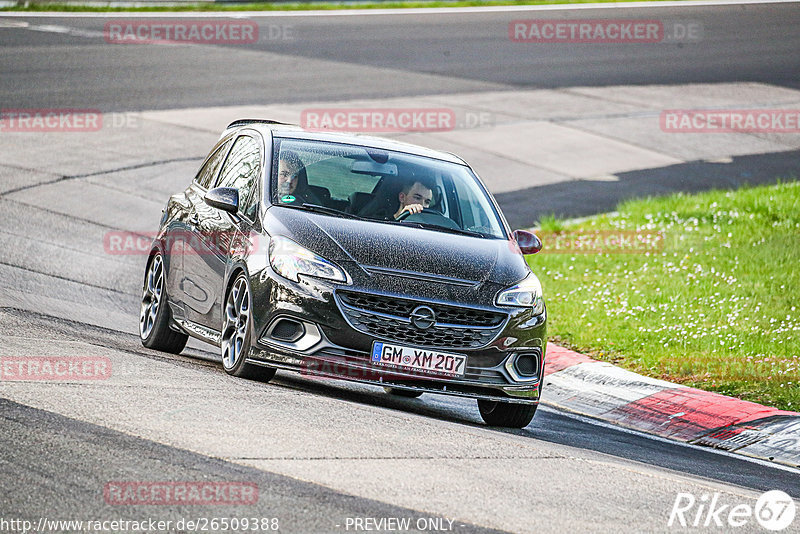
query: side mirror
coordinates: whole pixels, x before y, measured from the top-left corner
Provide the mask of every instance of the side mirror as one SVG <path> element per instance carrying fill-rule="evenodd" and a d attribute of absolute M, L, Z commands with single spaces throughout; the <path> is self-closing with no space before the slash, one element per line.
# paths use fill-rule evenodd
<path fill-rule="evenodd" d="M 517 230 L 512 233 L 517 242 L 522 254 L 534 254 L 540 251 L 543 245 L 540 239 L 534 233 L 523 230 Z"/>
<path fill-rule="evenodd" d="M 237 188 L 223 187 L 218 187 L 210 190 L 205 194 L 204 199 L 205 203 L 214 208 L 234 214 L 238 213 L 239 205 L 239 194 Z"/>

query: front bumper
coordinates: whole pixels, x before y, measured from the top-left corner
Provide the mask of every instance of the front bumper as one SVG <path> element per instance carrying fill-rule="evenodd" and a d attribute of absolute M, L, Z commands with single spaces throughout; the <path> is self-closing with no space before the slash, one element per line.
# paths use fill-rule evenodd
<path fill-rule="evenodd" d="M 474 302 L 493 302 L 494 295 L 501 289 L 490 284 L 466 288 L 426 281 L 403 281 L 401 288 L 393 277 L 353 276 L 352 284 L 344 285 L 303 276 L 299 284 L 282 278 L 268 268 L 250 277 L 253 296 L 253 341 L 248 363 L 296 371 L 309 376 L 332 378 L 393 388 L 507 402 L 534 404 L 538 402 L 542 384 L 545 357 L 546 313 L 534 317 L 529 309 L 478 305 Z M 379 330 L 366 331 L 363 324 L 354 324 L 343 311 L 341 299 L 336 296 L 340 291 L 357 292 L 413 301 L 417 303 L 502 313 L 505 317 L 501 325 L 493 331 L 491 339 L 480 338 L 479 346 L 447 346 L 448 338 L 435 340 L 439 344 L 433 347 L 394 338 L 398 331 L 389 329 L 385 334 Z M 457 378 L 435 375 L 421 375 L 416 372 L 374 365 L 370 360 L 373 341 L 378 341 L 467 355 L 465 375 Z M 352 274 L 357 266 L 348 266 Z"/>

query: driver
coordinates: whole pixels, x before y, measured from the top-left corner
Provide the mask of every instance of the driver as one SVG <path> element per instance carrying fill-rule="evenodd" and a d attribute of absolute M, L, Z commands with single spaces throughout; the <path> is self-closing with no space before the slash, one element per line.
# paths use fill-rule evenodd
<path fill-rule="evenodd" d="M 408 182 L 398 194 L 399 207 L 392 217 L 396 220 L 403 212 L 407 212 L 411 215 L 422 212 L 424 208 L 429 208 L 433 199 L 433 194 L 432 185 L 426 180 L 419 179 L 412 182 Z"/>

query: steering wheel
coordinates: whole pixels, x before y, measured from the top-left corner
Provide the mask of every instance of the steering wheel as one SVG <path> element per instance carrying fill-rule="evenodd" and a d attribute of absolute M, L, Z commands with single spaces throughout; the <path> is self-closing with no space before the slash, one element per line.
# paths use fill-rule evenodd
<path fill-rule="evenodd" d="M 406 219 L 412 215 L 410 211 L 404 210 L 394 219 L 397 221 L 402 221 Z M 424 208 L 419 214 L 432 214 L 441 215 L 439 212 L 430 208 Z"/>
<path fill-rule="evenodd" d="M 424 208 L 421 212 L 412 215 L 407 211 L 403 211 L 397 219 L 398 221 L 407 220 L 410 222 L 418 222 L 454 229 L 462 229 L 453 220 L 445 216 L 439 211 L 429 208 Z"/>

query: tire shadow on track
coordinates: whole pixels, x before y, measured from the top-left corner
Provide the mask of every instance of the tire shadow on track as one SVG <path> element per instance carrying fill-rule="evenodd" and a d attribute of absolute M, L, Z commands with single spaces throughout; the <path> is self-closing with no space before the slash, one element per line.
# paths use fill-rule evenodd
<path fill-rule="evenodd" d="M 209 344 L 207 350 L 188 347 L 181 353 L 177 355 L 151 350 L 142 346 L 137 334 L 105 328 L 73 320 L 54 317 L 46 314 L 11 308 L 0 308 L 0 325 L 4 331 L 20 336 L 29 336 L 42 342 L 77 341 L 185 368 L 201 367 L 215 373 L 224 374 L 220 357 Z M 326 378 L 305 377 L 289 371 L 281 371 L 268 383 L 230 377 L 231 384 L 247 387 L 278 387 L 301 391 L 345 401 L 392 409 L 459 423 L 483 426 L 473 401 L 463 398 L 455 407 L 446 402 L 426 403 L 424 399 L 407 399 L 388 395 L 377 386 L 364 385 Z M 436 397 L 428 394 L 427 400 Z"/>
<path fill-rule="evenodd" d="M 158 521 L 171 521 L 172 526 L 159 532 L 209 531 L 207 522 L 204 527 L 179 528 L 175 524 L 201 518 L 228 517 L 245 518 L 258 524 L 267 517 L 269 528 L 239 530 L 334 533 L 344 532 L 348 517 L 409 517 L 412 527 L 419 518 L 439 516 L 375 500 L 346 494 L 324 486 L 159 443 L 0 398 L 0 444 L 4 444 L 4 477 L 0 477 L 0 507 L 6 515 L 34 522 L 46 513 L 96 521 L 141 521 L 143 517 Z M 233 498 L 233 502 L 214 502 L 213 491 L 208 504 L 197 504 L 186 498 L 163 503 L 165 486 L 198 485 L 197 480 L 212 487 L 246 485 L 255 488 L 255 502 Z M 162 490 L 155 497 L 137 491 L 135 499 L 125 492 L 125 501 L 114 502 L 107 487 L 127 484 L 149 486 Z M 452 526 L 454 532 L 503 532 L 460 521 Z M 409 532 L 427 532 L 410 527 Z"/>

